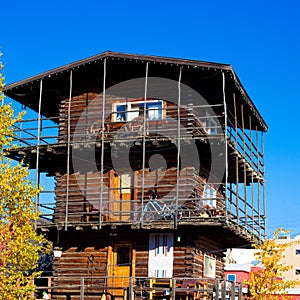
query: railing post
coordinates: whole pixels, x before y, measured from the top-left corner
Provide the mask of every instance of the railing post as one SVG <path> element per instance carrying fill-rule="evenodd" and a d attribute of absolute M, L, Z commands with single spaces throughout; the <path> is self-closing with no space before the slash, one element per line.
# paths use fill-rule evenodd
<path fill-rule="evenodd" d="M 129 283 L 129 292 L 128 299 L 130 300 L 134 300 L 133 285 L 133 278 L 134 277 L 130 276 Z"/>
<path fill-rule="evenodd" d="M 243 282 L 239 283 L 238 290 L 238 300 L 242 300 L 242 291 L 243 283 L 241 283 Z"/>
<path fill-rule="evenodd" d="M 47 281 L 48 289 L 48 295 L 51 295 L 50 298 L 51 299 L 52 299 L 52 291 L 51 287 L 52 283 L 52 277 L 48 277 Z"/>
<path fill-rule="evenodd" d="M 226 282 L 224 279 L 222 282 L 221 297 L 222 300 L 226 300 Z"/>
<path fill-rule="evenodd" d="M 171 288 L 172 296 L 172 300 L 175 300 L 176 294 L 176 279 L 174 278 L 172 278 L 172 284 Z"/>
<path fill-rule="evenodd" d="M 234 281 L 235 282 L 231 282 L 231 299 L 235 299 L 235 288 L 236 282 Z M 225 285 L 226 287 L 226 284 Z"/>
<path fill-rule="evenodd" d="M 215 283 L 215 300 L 219 299 L 219 280 L 217 279 Z"/>
<path fill-rule="evenodd" d="M 80 280 L 80 300 L 84 300 L 84 277 L 81 277 Z"/>

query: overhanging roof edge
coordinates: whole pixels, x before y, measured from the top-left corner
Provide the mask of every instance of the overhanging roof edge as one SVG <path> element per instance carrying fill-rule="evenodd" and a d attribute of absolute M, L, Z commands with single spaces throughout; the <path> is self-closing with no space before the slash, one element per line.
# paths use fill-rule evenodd
<path fill-rule="evenodd" d="M 224 70 L 231 70 L 231 66 L 227 64 L 222 64 L 210 62 L 201 61 L 184 59 L 178 58 L 170 58 L 159 56 L 155 56 L 135 54 L 130 54 L 119 52 L 104 51 L 105 52 L 80 60 L 50 70 L 27 78 L 4 86 L 3 91 L 4 92 L 15 88 L 41 79 L 59 73 L 75 68 L 82 66 L 88 63 L 106 58 L 115 58 L 136 60 L 143 61 L 153 62 L 157 62 L 169 64 L 174 64 L 190 66 L 195 66 L 202 67 L 219 69 Z"/>
<path fill-rule="evenodd" d="M 11 96 L 9 91 L 10 91 L 21 86 L 29 84 L 47 77 L 73 69 L 78 67 L 82 67 L 87 64 L 101 60 L 105 58 L 114 58 L 118 59 L 131 60 L 162 63 L 169 64 L 174 64 L 180 66 L 184 66 L 201 67 L 214 69 L 218 70 L 225 71 L 232 74 L 232 79 L 238 84 L 237 88 L 244 97 L 246 102 L 252 109 L 254 113 L 264 129 L 265 132 L 269 129 L 266 124 L 256 107 L 247 93 L 238 77 L 230 64 L 222 64 L 218 63 L 195 60 L 191 60 L 179 58 L 171 58 L 167 57 L 146 55 L 136 54 L 131 54 L 120 52 L 105 51 L 99 54 L 67 64 L 33 76 L 27 78 L 10 84 L 3 87 L 3 91 L 7 96 Z"/>
<path fill-rule="evenodd" d="M 234 71 L 232 67 L 231 69 L 234 81 L 238 84 L 238 88 L 240 92 L 244 97 L 248 105 L 252 108 L 254 115 L 256 115 L 257 119 L 260 120 L 261 125 L 264 129 L 265 133 L 266 132 L 268 131 L 268 127 L 266 123 L 261 115 L 253 102 L 245 89 L 236 73 Z"/>

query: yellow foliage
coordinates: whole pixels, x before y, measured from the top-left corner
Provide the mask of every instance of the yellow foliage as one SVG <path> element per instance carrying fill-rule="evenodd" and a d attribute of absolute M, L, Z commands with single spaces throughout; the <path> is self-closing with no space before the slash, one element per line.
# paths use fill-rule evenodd
<path fill-rule="evenodd" d="M 284 294 L 286 289 L 294 287 L 300 283 L 298 280 L 286 280 L 282 279 L 283 272 L 290 270 L 292 266 L 283 265 L 283 254 L 286 248 L 290 246 L 292 242 L 281 243 L 275 242 L 280 234 L 289 232 L 281 228 L 279 228 L 274 234 L 272 239 L 266 239 L 263 243 L 253 245 L 257 251 L 254 257 L 262 263 L 263 269 L 250 273 L 250 279 L 244 282 L 249 285 L 249 290 L 252 297 L 251 299 L 259 300 L 266 299 L 289 299 L 289 296 Z"/>
<path fill-rule="evenodd" d="M 33 279 L 40 275 L 40 271 L 38 271 L 38 262 L 41 254 L 50 252 L 51 245 L 47 241 L 44 236 L 38 233 L 35 229 L 35 223 L 38 219 L 39 215 L 32 200 L 39 192 L 38 187 L 34 186 L 27 178 L 29 173 L 28 169 L 22 166 L 22 163 L 13 163 L 5 157 L 5 148 L 9 147 L 14 133 L 14 124 L 21 117 L 14 118 L 14 112 L 10 105 L 2 105 L 0 108 L 0 300 L 4 300 L 34 299 L 33 294 L 35 290 Z M 3 85 L 3 78 L 0 72 L 0 93 L 2 99 L 3 97 L 2 89 Z M 0 71 L 2 66 L 0 63 Z"/>

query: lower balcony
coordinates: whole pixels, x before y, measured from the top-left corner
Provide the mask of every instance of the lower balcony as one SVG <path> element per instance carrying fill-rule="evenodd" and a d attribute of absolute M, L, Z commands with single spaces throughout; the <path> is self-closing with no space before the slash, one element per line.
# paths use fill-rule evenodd
<path fill-rule="evenodd" d="M 190 278 L 160 278 L 138 277 L 96 277 L 62 277 L 43 277 L 37 280 L 36 279 L 37 289 L 36 295 L 38 299 L 49 299 L 62 300 L 60 299 L 80 300 L 87 299 L 92 300 L 96 299 L 107 300 L 118 299 L 127 300 L 159 300 L 157 299 L 174 300 L 227 299 L 242 299 L 247 289 L 243 284 L 222 280 L 224 279 Z"/>

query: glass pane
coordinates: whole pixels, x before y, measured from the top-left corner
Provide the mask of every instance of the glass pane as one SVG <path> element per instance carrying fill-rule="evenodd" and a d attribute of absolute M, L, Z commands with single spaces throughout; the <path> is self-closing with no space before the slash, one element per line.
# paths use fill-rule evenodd
<path fill-rule="evenodd" d="M 147 117 L 151 120 L 158 120 L 162 119 L 162 102 L 151 102 L 146 104 L 147 112 Z"/>
<path fill-rule="evenodd" d="M 125 121 L 126 119 L 126 112 L 125 114 L 126 109 L 126 105 L 118 105 L 116 106 L 117 116 L 117 121 Z"/>
<path fill-rule="evenodd" d="M 231 281 L 235 281 L 236 277 L 235 274 L 228 274 L 227 276 L 227 280 Z"/>
<path fill-rule="evenodd" d="M 126 246 L 122 246 L 117 248 L 117 264 L 118 266 L 122 266 L 129 265 L 131 263 L 130 258 L 130 247 Z"/>
<path fill-rule="evenodd" d="M 132 104 L 131 102 L 131 109 L 128 111 L 127 116 L 127 121 L 130 121 L 136 118 L 137 118 L 142 115 L 143 111 L 141 107 L 140 103 L 136 103 Z"/>

